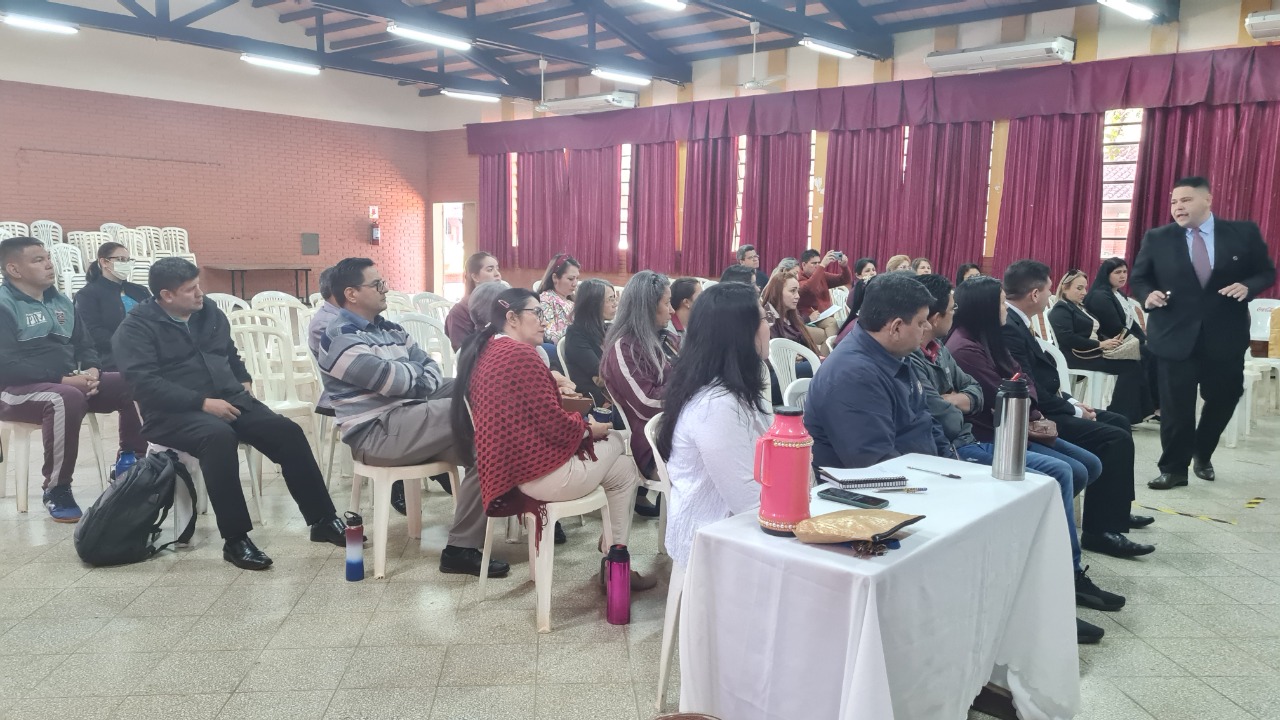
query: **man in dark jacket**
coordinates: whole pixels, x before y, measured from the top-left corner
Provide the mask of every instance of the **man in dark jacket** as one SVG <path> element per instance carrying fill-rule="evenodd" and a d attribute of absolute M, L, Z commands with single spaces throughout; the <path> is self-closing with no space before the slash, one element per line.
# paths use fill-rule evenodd
<path fill-rule="evenodd" d="M 72 301 L 54 288 L 55 271 L 48 251 L 38 239 L 17 236 L 0 242 L 0 261 L 5 279 L 0 287 L 0 420 L 43 425 L 44 444 L 43 501 L 55 522 L 76 523 L 82 515 L 71 491 L 72 476 L 77 461 L 80 427 L 86 413 L 120 412 L 120 459 L 130 461 L 146 451 L 127 384 L 119 373 L 102 373 L 91 340 L 76 317 Z M 17 487 L 24 493 L 25 478 Z M 25 509 L 25 497 L 19 506 Z"/>
<path fill-rule="evenodd" d="M 237 446 L 245 441 L 281 467 L 285 483 L 309 526 L 311 541 L 344 545 L 344 525 L 337 515 L 301 426 L 275 413 L 251 395 L 251 379 L 232 340 L 228 318 L 200 291 L 198 267 L 183 258 L 164 258 L 150 268 L 149 284 L 154 297 L 136 308 L 123 321 L 113 340 L 116 360 L 133 390 L 144 418 L 143 434 L 149 441 L 194 455 L 199 461 L 224 544 L 224 559 L 243 569 L 265 570 L 273 561 L 247 537 L 252 525 L 241 487 Z"/>

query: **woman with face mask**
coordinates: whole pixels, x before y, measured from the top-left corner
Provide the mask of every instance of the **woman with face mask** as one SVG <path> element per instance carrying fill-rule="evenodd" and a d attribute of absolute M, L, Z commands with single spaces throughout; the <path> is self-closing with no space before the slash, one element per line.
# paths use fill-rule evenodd
<path fill-rule="evenodd" d="M 88 267 L 85 287 L 78 291 L 74 297 L 77 314 L 88 331 L 100 360 L 102 371 L 113 371 L 117 369 L 112 352 L 112 336 L 129 311 L 152 296 L 146 287 L 127 281 L 133 268 L 133 262 L 126 247 L 118 243 L 108 242 L 99 247 L 96 262 Z"/>

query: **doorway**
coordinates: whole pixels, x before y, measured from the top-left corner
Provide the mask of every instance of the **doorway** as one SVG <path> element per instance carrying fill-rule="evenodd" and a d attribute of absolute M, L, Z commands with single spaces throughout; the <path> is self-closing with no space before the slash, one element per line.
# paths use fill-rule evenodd
<path fill-rule="evenodd" d="M 436 292 L 455 302 L 461 299 L 465 290 L 464 282 L 465 262 L 475 243 L 475 203 L 449 202 L 433 204 L 434 235 L 434 271 L 433 286 Z"/>

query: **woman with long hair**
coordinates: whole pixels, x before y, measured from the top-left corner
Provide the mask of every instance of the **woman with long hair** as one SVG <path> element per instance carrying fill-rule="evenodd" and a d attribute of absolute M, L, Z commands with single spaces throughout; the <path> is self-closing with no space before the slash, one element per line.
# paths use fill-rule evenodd
<path fill-rule="evenodd" d="M 555 356 L 555 344 L 562 338 L 573 317 L 575 293 L 580 275 L 580 265 L 577 260 L 565 253 L 558 253 L 550 261 L 539 286 L 540 309 L 538 313 L 546 328 L 544 346 L 550 355 Z"/>
<path fill-rule="evenodd" d="M 618 297 L 613 285 L 604 280 L 592 278 L 581 282 L 577 287 L 573 321 L 567 330 L 564 339 L 565 371 L 579 394 L 591 396 L 597 407 L 602 406 L 610 401 L 600 382 L 600 363 L 607 326 L 615 317 L 618 306 Z"/>
<path fill-rule="evenodd" d="M 918 275 L 924 275 L 933 274 L 933 271 L 931 261 L 924 257 L 920 257 L 913 260 L 910 265 L 911 269 Z"/>
<path fill-rule="evenodd" d="M 464 342 L 458 361 L 451 410 L 451 424 L 458 449 L 468 463 L 476 463 L 485 514 L 493 518 L 540 512 L 543 503 L 579 499 L 601 486 L 609 499 L 607 512 L 614 544 L 627 544 L 631 523 L 631 501 L 640 478 L 634 465 L 626 455 L 623 437 L 609 426 L 561 407 L 557 384 L 535 350 L 544 341 L 537 296 L 530 290 L 514 288 L 502 292 L 492 303 L 488 323 Z M 633 589 L 654 584 L 633 574 Z"/>
<path fill-rule="evenodd" d="M 996 395 L 1001 381 L 1024 373 L 1007 349 L 1002 331 L 1008 310 L 1000 281 L 989 277 L 978 277 L 965 282 L 955 290 L 955 312 L 951 334 L 945 344 L 960 368 L 977 380 L 982 388 L 984 400 L 980 411 L 965 416 L 972 424 L 972 431 L 980 443 L 994 442 L 994 409 L 997 403 Z M 1101 463 L 1095 455 L 1057 438 L 1051 443 L 1031 442 L 1028 447 L 1028 467 L 1048 474 L 1058 482 L 1070 533 L 1072 554 L 1077 574 L 1081 571 L 1079 542 L 1074 517 L 1073 498 L 1101 474 Z M 1049 424 L 1037 408 L 1038 399 L 1034 382 L 1028 379 L 1031 398 L 1030 420 Z"/>
<path fill-rule="evenodd" d="M 666 329 L 671 313 L 669 279 L 648 269 L 634 274 L 625 287 L 616 318 L 606 334 L 600 373 L 610 395 L 625 415 L 631 430 L 631 446 L 636 465 L 647 478 L 651 476 L 655 465 L 651 449 L 643 433 L 646 423 L 662 409 L 671 370 L 671 362 L 678 353 L 679 343 Z"/>
<path fill-rule="evenodd" d="M 1124 290 L 1128 282 L 1129 266 L 1123 258 L 1112 256 L 1101 263 L 1084 302 L 1085 309 L 1099 322 L 1098 337 L 1106 339 L 1126 334 L 1138 337 L 1148 390 L 1155 409 L 1154 419 L 1159 419 L 1159 392 L 1156 360 L 1149 351 L 1141 307 L 1132 301 Z"/>
<path fill-rule="evenodd" d="M 685 277 L 674 280 L 671 284 L 671 298 L 672 316 L 667 328 L 668 332 L 674 334 L 679 340 L 683 341 L 693 306 L 702 290 L 701 283 L 697 278 L 689 277 Z"/>
<path fill-rule="evenodd" d="M 742 284 L 723 284 L 707 289 L 691 315 L 689 340 L 673 367 L 668 403 L 658 429 L 657 448 L 666 461 L 672 486 L 665 549 L 674 562 L 686 567 L 696 529 L 750 509 L 759 505 L 759 489 L 752 476 L 755 441 L 768 429 L 770 418 L 762 399 L 764 380 L 760 366 L 768 351 L 769 327 L 755 292 Z"/>
<path fill-rule="evenodd" d="M 825 345 L 820 349 L 814 344 L 797 309 L 799 301 L 799 282 L 797 278 L 784 275 L 775 275 L 770 279 L 761 297 L 770 327 L 770 337 L 787 339 L 800 344 L 821 357 L 826 355 Z M 807 360 L 797 357 L 796 364 L 797 377 L 812 377 L 816 368 L 812 368 Z"/>
<path fill-rule="evenodd" d="M 966 280 L 982 275 L 980 266 L 972 263 L 964 263 L 959 266 L 956 273 L 956 278 L 955 287 L 957 287 Z"/>
<path fill-rule="evenodd" d="M 856 260 L 854 264 L 854 276 L 857 281 L 868 281 L 878 273 L 874 259 L 869 257 L 863 257 Z"/>
<path fill-rule="evenodd" d="M 450 309 L 445 322 L 445 331 L 455 352 L 458 350 L 465 339 L 477 329 L 471 319 L 469 304 L 472 294 L 478 285 L 502 279 L 497 258 L 489 253 L 481 251 L 473 254 L 467 259 L 464 274 L 464 296 Z"/>
<path fill-rule="evenodd" d="M 1115 387 L 1108 410 L 1122 415 L 1134 426 L 1152 414 L 1154 406 L 1141 358 L 1140 346 L 1131 359 L 1107 358 L 1103 353 L 1120 347 L 1125 340 L 1123 333 L 1102 340 L 1099 329 L 1101 323 L 1089 313 L 1084 304 L 1088 291 L 1087 279 L 1083 271 L 1073 269 L 1064 276 L 1058 288 L 1057 301 L 1047 314 L 1057 342 L 1061 348 L 1070 368 L 1101 372 L 1116 376 Z"/>
<path fill-rule="evenodd" d="M 112 348 L 112 337 L 124 318 L 134 307 L 150 298 L 151 294 L 146 287 L 127 281 L 133 268 L 133 262 L 127 248 L 120 243 L 108 242 L 99 246 L 96 262 L 88 267 L 86 273 L 86 285 L 75 296 L 76 313 L 86 329 L 98 355 L 102 371 L 117 371 Z"/>

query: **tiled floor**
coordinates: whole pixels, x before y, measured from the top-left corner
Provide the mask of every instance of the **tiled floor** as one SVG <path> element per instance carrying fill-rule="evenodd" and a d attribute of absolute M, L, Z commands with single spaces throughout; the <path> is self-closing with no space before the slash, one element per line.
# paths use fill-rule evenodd
<path fill-rule="evenodd" d="M 78 562 L 71 540 L 74 527 L 50 522 L 33 484 L 30 515 L 18 515 L 11 496 L 0 504 L 0 719 L 81 718 L 370 718 L 543 718 L 604 720 L 650 718 L 653 710 L 666 583 L 635 597 L 631 625 L 608 626 L 596 587 L 598 516 L 580 528 L 567 522 L 571 543 L 557 548 L 551 634 L 536 634 L 525 546 L 498 543 L 498 552 L 514 565 L 512 577 L 491 583 L 488 601 L 478 602 L 475 579 L 441 575 L 436 568 L 452 503 L 439 491 L 426 494 L 424 539 L 408 543 L 403 518 L 393 520 L 387 581 L 344 582 L 341 549 L 311 543 L 280 479 L 272 477 L 265 493 L 266 524 L 252 536 L 277 562 L 267 573 L 243 572 L 223 562 L 212 518 L 201 518 L 194 547 L 122 568 L 92 569 Z M 1237 521 L 1232 525 L 1156 512 L 1157 525 L 1134 536 L 1159 544 L 1155 555 L 1130 562 L 1089 555 L 1091 574 L 1101 586 L 1128 595 L 1129 605 L 1119 613 L 1080 612 L 1108 632 L 1101 645 L 1081 648 L 1083 709 L 1079 717 L 1100 720 L 1280 718 L 1280 493 L 1275 493 L 1279 418 L 1265 418 L 1238 450 L 1222 450 L 1215 459 L 1221 480 L 1159 494 L 1144 488 L 1159 448 L 1156 432 L 1138 431 L 1139 503 Z M 655 522 L 638 520 L 632 539 L 633 566 L 665 576 L 667 565 L 657 558 Z M 76 494 L 86 509 L 98 491 L 90 459 L 82 458 Z M 671 711 L 678 694 L 678 665 L 668 694 Z M 345 505 L 347 481 L 334 485 L 338 506 Z M 1243 507 L 1254 496 L 1271 497 L 1254 510 Z"/>

